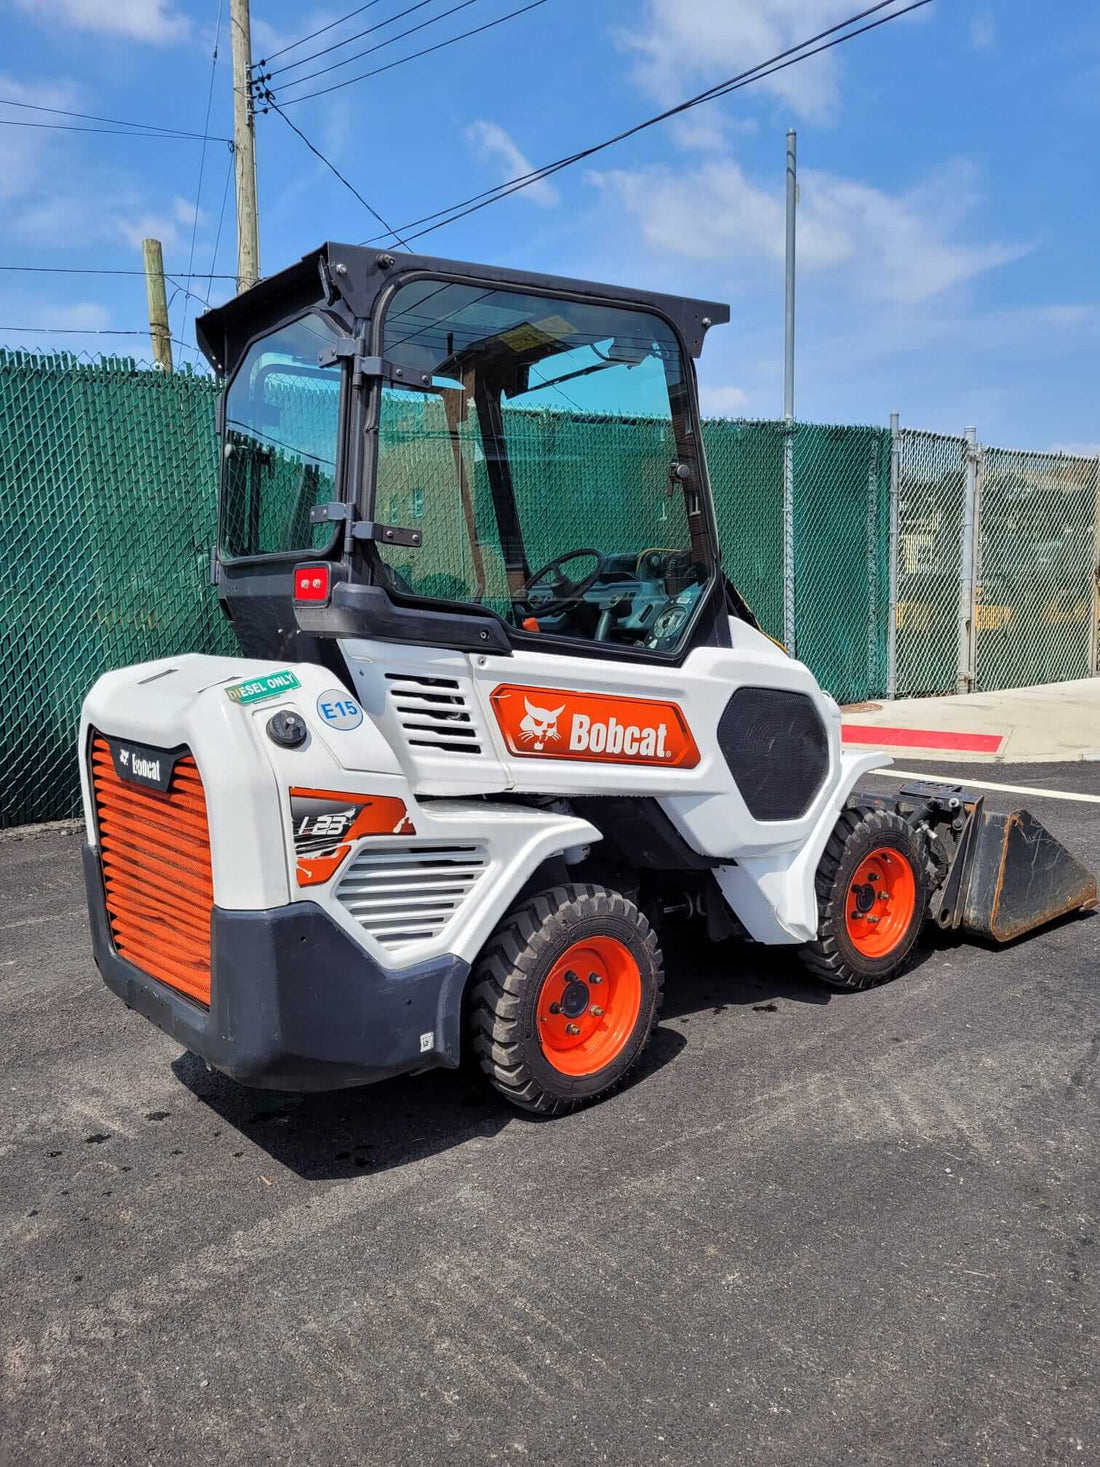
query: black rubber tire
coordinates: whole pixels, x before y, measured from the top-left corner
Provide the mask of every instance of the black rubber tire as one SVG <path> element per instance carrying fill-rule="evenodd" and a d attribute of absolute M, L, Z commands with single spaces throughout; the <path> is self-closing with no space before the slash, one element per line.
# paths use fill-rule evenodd
<path fill-rule="evenodd" d="M 927 912 L 931 880 L 930 863 L 923 837 L 897 813 L 869 808 L 854 808 L 843 811 L 820 861 L 816 877 L 819 922 L 817 939 L 800 950 L 805 965 L 813 975 L 835 990 L 856 991 L 874 987 L 898 975 L 916 943 Z M 912 919 L 894 948 L 877 959 L 860 953 L 847 934 L 846 912 L 852 878 L 863 858 L 882 845 L 898 852 L 909 864 L 915 879 L 916 897 Z"/>
<path fill-rule="evenodd" d="M 621 894 L 598 886 L 574 884 L 554 887 L 527 900 L 504 919 L 484 948 L 474 974 L 469 1013 L 473 1047 L 481 1067 L 493 1086 L 516 1107 L 547 1116 L 561 1115 L 606 1097 L 622 1083 L 639 1059 L 655 1026 L 663 992 L 663 963 L 656 936 L 640 909 Z M 640 970 L 642 993 L 638 1017 L 625 1045 L 609 1064 L 592 1075 L 576 1077 L 563 1074 L 546 1060 L 537 1033 L 537 1003 L 542 982 L 562 954 L 579 939 L 600 935 L 614 937 L 628 947 Z"/>

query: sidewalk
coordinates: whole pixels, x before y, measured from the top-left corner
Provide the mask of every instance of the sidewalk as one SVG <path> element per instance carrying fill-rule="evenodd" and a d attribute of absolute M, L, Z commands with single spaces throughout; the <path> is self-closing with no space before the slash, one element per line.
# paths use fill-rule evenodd
<path fill-rule="evenodd" d="M 862 704 L 842 710 L 845 747 L 881 748 L 904 760 L 923 759 L 941 762 L 1027 763 L 1100 760 L 1100 677 L 1003 691 Z"/>

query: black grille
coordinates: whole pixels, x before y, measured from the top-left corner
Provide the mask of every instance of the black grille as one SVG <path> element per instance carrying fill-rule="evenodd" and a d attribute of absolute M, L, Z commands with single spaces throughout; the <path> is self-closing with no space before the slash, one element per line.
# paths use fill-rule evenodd
<path fill-rule="evenodd" d="M 728 767 L 752 816 L 759 821 L 794 820 L 805 814 L 828 773 L 829 758 L 827 733 L 811 699 L 804 694 L 769 688 L 743 687 L 731 696 L 718 725 L 718 741 Z"/>

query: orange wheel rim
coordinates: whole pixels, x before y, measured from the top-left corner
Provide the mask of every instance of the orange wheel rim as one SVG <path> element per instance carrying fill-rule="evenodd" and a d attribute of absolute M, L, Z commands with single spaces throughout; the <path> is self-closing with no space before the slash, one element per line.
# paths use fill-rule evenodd
<path fill-rule="evenodd" d="M 846 929 L 849 940 L 862 956 L 873 959 L 885 957 L 896 948 L 909 928 L 916 904 L 916 881 L 910 861 L 900 852 L 888 846 L 873 851 L 861 861 L 851 879 L 846 895 Z"/>
<path fill-rule="evenodd" d="M 639 966 L 627 946 L 615 938 L 595 936 L 573 943 L 555 964 L 539 990 L 536 1018 L 538 1035 L 543 1054 L 552 1067 L 567 1076 L 588 1076 L 603 1070 L 624 1050 L 635 1028 L 641 1006 L 642 986 Z"/>

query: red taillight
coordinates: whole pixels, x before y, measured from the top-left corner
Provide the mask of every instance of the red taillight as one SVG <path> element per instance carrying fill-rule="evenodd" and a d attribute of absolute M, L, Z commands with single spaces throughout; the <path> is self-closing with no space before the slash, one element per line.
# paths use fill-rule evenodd
<path fill-rule="evenodd" d="M 294 571 L 294 601 L 306 603 L 327 603 L 330 597 L 331 577 L 330 566 L 326 563 L 316 563 L 297 566 Z"/>

